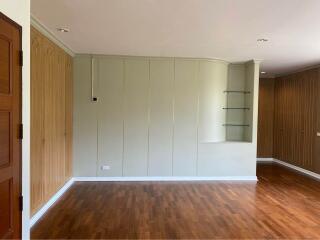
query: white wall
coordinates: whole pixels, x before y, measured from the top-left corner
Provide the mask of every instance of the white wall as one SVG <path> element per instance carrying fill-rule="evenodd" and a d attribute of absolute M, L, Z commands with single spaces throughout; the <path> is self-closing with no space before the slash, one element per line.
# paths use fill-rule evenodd
<path fill-rule="evenodd" d="M 256 162 L 256 142 L 225 142 L 226 130 L 223 124 L 226 119 L 226 112 L 222 110 L 226 103 L 227 96 L 223 92 L 227 87 L 228 64 L 222 61 L 198 59 L 98 56 L 94 57 L 93 79 L 94 93 L 98 98 L 98 103 L 91 102 L 91 57 L 84 55 L 75 57 L 74 74 L 75 97 L 74 102 L 74 176 L 79 177 L 102 176 L 106 177 L 139 176 L 255 176 Z M 245 81 L 249 78 L 248 82 L 256 83 L 258 76 L 254 71 L 258 71 L 258 64 L 252 62 L 242 65 L 245 70 L 248 66 L 251 71 L 243 71 L 241 78 Z M 206 124 L 212 120 L 214 127 L 206 131 Z M 101 169 L 103 165 L 110 167 L 109 171 Z M 204 139 L 200 134 L 199 129 L 206 134 Z M 256 87 L 250 96 L 256 96 Z M 203 103 L 203 99 L 211 100 Z M 252 120 L 252 124 L 256 124 L 256 120 Z M 210 89 L 206 84 L 212 78 L 209 83 Z M 255 135 L 256 128 L 252 130 Z M 253 102 L 257 102 L 256 97 Z"/>
<path fill-rule="evenodd" d="M 22 145 L 22 193 L 24 197 L 24 210 L 22 216 L 23 220 L 22 229 L 22 235 L 24 239 L 29 238 L 29 210 L 30 212 L 29 203 L 29 183 L 30 173 L 29 169 L 30 155 L 30 0 L 0 0 L 0 11 L 7 16 L 22 26 L 22 46 L 24 54 L 24 64 L 22 72 L 22 119 L 24 127 L 24 137 Z"/>

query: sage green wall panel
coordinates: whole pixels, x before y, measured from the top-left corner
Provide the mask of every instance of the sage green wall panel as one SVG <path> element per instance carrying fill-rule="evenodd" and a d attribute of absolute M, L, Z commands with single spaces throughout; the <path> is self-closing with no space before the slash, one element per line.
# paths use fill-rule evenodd
<path fill-rule="evenodd" d="M 146 176 L 148 173 L 148 139 L 149 117 L 149 90 L 150 86 L 149 79 L 149 62 L 147 59 L 139 58 L 131 58 L 125 60 L 124 70 L 125 68 L 124 105 L 124 145 L 123 176 Z"/>
<path fill-rule="evenodd" d="M 73 130 L 74 136 L 73 141 L 74 145 L 73 149 L 74 157 L 73 166 L 74 176 L 78 177 L 95 176 L 96 174 L 97 150 L 97 129 L 96 104 L 93 104 L 91 100 L 91 57 L 75 57 L 74 62 L 74 105 Z"/>
<path fill-rule="evenodd" d="M 243 142 L 224 142 L 220 143 L 207 143 L 199 144 L 198 154 L 198 176 L 225 176 L 229 177 L 240 176 L 255 176 L 256 172 L 256 155 L 255 144 L 251 143 Z"/>
<path fill-rule="evenodd" d="M 221 142 L 226 141 L 226 130 L 224 126 L 226 122 L 226 111 L 223 109 L 226 105 L 226 96 L 224 92 L 227 88 L 228 72 L 228 64 L 221 61 L 217 61 L 199 60 L 199 73 L 198 77 L 199 83 L 199 134 L 198 132 L 199 139 L 199 143 L 216 142 Z"/>
<path fill-rule="evenodd" d="M 257 136 L 257 130 L 256 132 L 257 125 L 257 121 L 256 121 L 258 113 L 258 98 L 259 76 L 259 64 L 258 64 L 253 61 L 246 63 L 246 90 L 250 92 L 252 94 L 247 94 L 245 97 L 245 105 L 250 107 L 249 111 L 246 111 L 245 116 L 245 122 L 250 126 L 245 129 L 244 136 L 244 140 L 250 142 L 256 142 Z"/>
<path fill-rule="evenodd" d="M 177 59 L 175 62 L 175 70 L 174 97 L 175 95 L 174 104 L 174 132 L 173 171 L 173 176 L 195 176 L 197 173 L 197 143 L 198 109 L 198 78 L 197 80 L 198 72 L 198 60 L 189 60 Z"/>
<path fill-rule="evenodd" d="M 98 111 L 97 115 L 98 127 L 98 164 L 97 168 L 98 176 L 122 176 L 123 148 L 123 122 L 124 118 L 123 114 L 124 72 L 124 59 L 108 58 L 97 58 L 95 59 L 97 66 L 97 75 L 98 84 L 97 93 L 99 98 L 97 103 Z M 111 169 L 102 169 L 103 165 L 108 167 Z"/>
<path fill-rule="evenodd" d="M 150 110 L 149 133 L 149 175 L 154 176 L 172 176 L 173 131 L 173 101 L 174 79 L 174 63 L 173 59 L 152 59 L 150 62 Z"/>
<path fill-rule="evenodd" d="M 74 177 L 113 176 L 118 177 L 135 176 L 140 177 L 155 176 L 254 176 L 256 165 L 256 147 L 258 95 L 259 63 L 251 62 L 244 64 L 228 64 L 223 61 L 200 59 L 134 57 L 108 56 L 94 56 L 91 62 L 91 56 L 84 55 L 75 57 L 74 72 Z M 226 121 L 250 123 L 250 128 L 238 130 L 226 130 L 226 142 L 221 138 L 222 122 L 221 111 L 224 104 L 229 107 L 247 105 L 251 110 L 241 114 L 234 112 L 225 113 Z M 235 90 L 250 90 L 250 94 L 237 96 L 223 93 L 224 89 Z M 91 89 L 98 98 L 97 103 L 91 101 Z M 109 166 L 110 170 L 101 170 L 101 166 Z M 219 142 L 213 140 L 218 131 Z M 210 134 L 203 138 L 201 133 Z M 94 71 L 90 71 L 92 62 Z M 227 75 L 228 85 L 225 84 Z M 203 129 L 199 135 L 199 128 Z"/>

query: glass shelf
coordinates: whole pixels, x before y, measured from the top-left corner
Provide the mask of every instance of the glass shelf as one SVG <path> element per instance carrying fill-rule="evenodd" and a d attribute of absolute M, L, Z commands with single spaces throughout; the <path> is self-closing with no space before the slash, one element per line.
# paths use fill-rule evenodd
<path fill-rule="evenodd" d="M 250 108 L 244 107 L 226 107 L 222 109 L 226 110 L 250 110 Z"/>
<path fill-rule="evenodd" d="M 223 124 L 223 126 L 230 127 L 250 127 L 250 125 L 248 124 Z"/>
<path fill-rule="evenodd" d="M 250 91 L 246 91 L 236 90 L 225 90 L 224 93 L 237 93 L 246 94 L 250 94 Z"/>

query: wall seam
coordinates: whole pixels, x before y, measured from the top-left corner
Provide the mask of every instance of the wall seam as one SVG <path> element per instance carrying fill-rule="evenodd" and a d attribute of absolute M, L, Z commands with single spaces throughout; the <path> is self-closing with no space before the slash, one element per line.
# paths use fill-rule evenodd
<path fill-rule="evenodd" d="M 148 72 L 149 76 L 148 97 L 148 131 L 147 135 L 148 140 L 147 153 L 147 176 L 149 176 L 150 168 L 150 132 L 151 110 L 151 76 L 151 61 L 148 57 Z"/>
<path fill-rule="evenodd" d="M 97 106 L 98 102 L 93 102 L 94 106 L 95 104 L 96 120 L 96 154 L 96 176 L 98 176 L 99 160 L 99 110 Z M 95 79 L 93 78 L 92 81 L 93 84 L 92 89 L 92 97 L 96 97 L 98 96 L 93 96 L 94 92 L 94 81 Z M 95 68 L 93 68 L 95 65 L 94 66 L 95 61 L 93 61 L 92 63 L 92 75 L 94 78 L 94 72 Z M 99 72 L 99 65 L 97 65 L 96 67 L 98 71 L 96 72 Z M 93 56 L 92 59 L 93 60 L 94 60 Z M 99 90 L 99 87 L 98 88 Z"/>
<path fill-rule="evenodd" d="M 199 174 L 199 129 L 200 107 L 200 82 L 199 78 L 200 74 L 200 60 L 198 60 L 197 63 L 196 79 L 197 85 L 197 121 L 196 119 L 197 123 L 196 122 L 197 127 L 196 148 L 196 176 L 200 175 Z"/>
<path fill-rule="evenodd" d="M 172 103 L 172 137 L 172 170 L 171 172 L 173 177 L 174 173 L 174 148 L 175 130 L 175 104 L 176 86 L 176 60 L 174 57 L 173 62 L 173 68 L 174 72 L 173 79 L 173 86 Z"/>
<path fill-rule="evenodd" d="M 122 143 L 122 176 L 124 176 L 124 159 L 125 153 L 124 155 L 125 149 L 125 111 L 125 99 L 126 81 L 126 61 L 127 60 L 123 59 L 123 85 L 122 89 L 123 93 L 122 100 L 122 120 L 123 126 L 122 138 L 123 136 Z"/>

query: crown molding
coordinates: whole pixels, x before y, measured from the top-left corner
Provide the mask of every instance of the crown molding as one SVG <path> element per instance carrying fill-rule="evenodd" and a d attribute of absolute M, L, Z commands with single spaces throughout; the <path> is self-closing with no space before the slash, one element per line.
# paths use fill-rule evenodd
<path fill-rule="evenodd" d="M 279 74 L 275 75 L 275 78 L 285 77 L 288 76 L 299 73 L 315 69 L 320 69 L 320 64 L 315 64 L 317 65 L 312 65 L 302 68 L 300 68 L 294 71 L 288 72 L 281 74 Z"/>
<path fill-rule="evenodd" d="M 74 51 L 67 45 L 64 43 L 59 39 L 44 25 L 35 17 L 32 14 L 30 19 L 31 25 L 32 26 L 40 32 L 57 45 L 61 48 L 67 53 L 71 56 L 73 57 L 76 55 Z"/>

